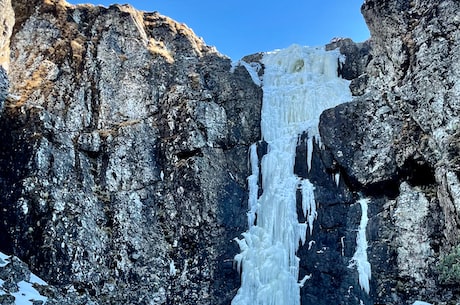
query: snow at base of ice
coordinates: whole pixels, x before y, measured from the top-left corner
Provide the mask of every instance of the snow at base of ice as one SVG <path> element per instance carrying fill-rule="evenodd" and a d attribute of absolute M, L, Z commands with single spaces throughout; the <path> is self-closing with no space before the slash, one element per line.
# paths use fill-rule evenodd
<path fill-rule="evenodd" d="M 260 170 L 255 145 L 250 148 L 251 175 L 248 179 L 249 191 L 248 231 L 242 234 L 244 239 L 236 239 L 241 251 L 235 258 L 238 270 L 242 270 L 241 277 L 242 284 L 231 305 L 300 305 L 300 287 L 307 283 L 308 275 L 299 281 L 299 258 L 295 255 L 300 243 L 305 244 L 308 228 L 311 235 L 317 214 L 314 196 L 314 186 L 306 179 L 301 179 L 294 174 L 295 155 L 299 137 L 304 132 L 308 133 L 307 145 L 308 155 L 306 161 L 310 170 L 314 139 L 319 143 L 318 121 L 321 113 L 325 109 L 350 100 L 349 82 L 337 77 L 337 66 L 340 55 L 338 51 L 327 52 L 323 49 L 304 47 L 294 45 L 286 49 L 265 54 L 262 60 L 265 68 L 263 79 L 263 100 L 261 118 L 262 137 L 267 143 L 267 153 L 260 161 Z M 299 224 L 296 206 L 296 193 L 299 189 L 302 194 L 302 207 L 306 222 Z M 259 172 L 261 173 L 263 190 L 262 195 L 258 197 Z"/>
<path fill-rule="evenodd" d="M 353 267 L 356 266 L 359 276 L 359 283 L 361 287 L 365 292 L 369 294 L 370 288 L 369 283 L 371 276 L 371 266 L 368 260 L 367 253 L 367 249 L 368 245 L 366 237 L 366 231 L 368 220 L 368 204 L 371 200 L 363 198 L 358 201 L 361 207 L 361 218 L 356 240 L 357 246 L 356 250 L 352 259 L 349 267 Z"/>

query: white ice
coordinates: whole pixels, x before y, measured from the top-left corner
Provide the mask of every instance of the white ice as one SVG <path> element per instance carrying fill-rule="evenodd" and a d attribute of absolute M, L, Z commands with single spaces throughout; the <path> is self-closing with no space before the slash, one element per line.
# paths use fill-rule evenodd
<path fill-rule="evenodd" d="M 306 278 L 299 281 L 299 259 L 296 255 L 300 242 L 305 243 L 307 228 L 312 233 L 314 220 L 317 214 L 313 191 L 314 187 L 308 180 L 297 177 L 294 173 L 295 153 L 299 135 L 306 131 L 308 135 L 308 167 L 311 168 L 312 140 L 314 136 L 319 141 L 318 126 L 319 116 L 323 110 L 350 100 L 349 82 L 337 77 L 337 65 L 340 54 L 336 51 L 327 52 L 319 48 L 302 47 L 295 45 L 285 49 L 265 54 L 262 60 L 264 65 L 263 98 L 261 121 L 262 138 L 268 143 L 267 154 L 260 160 L 261 168 L 254 168 L 259 162 L 252 146 L 250 152 L 252 172 L 248 180 L 249 193 L 248 231 L 243 234 L 243 239 L 237 239 L 241 252 L 235 258 L 238 270 L 242 270 L 241 278 L 242 284 L 231 305 L 300 305 L 300 284 L 305 284 Z M 296 206 L 296 192 L 300 185 L 302 195 L 302 206 L 307 222 L 299 224 Z M 257 199 L 257 181 L 260 170 L 262 178 L 263 194 Z"/>
<path fill-rule="evenodd" d="M 257 150 L 257 146 L 255 143 L 250 146 L 250 156 L 251 174 L 248 178 L 248 187 L 249 191 L 248 204 L 249 209 L 248 214 L 248 227 L 249 227 L 255 224 L 255 217 L 257 209 L 258 201 L 257 203 L 258 195 L 258 186 L 259 172 L 258 159 Z"/>
<path fill-rule="evenodd" d="M 368 245 L 366 235 L 366 231 L 368 220 L 368 204 L 371 200 L 364 198 L 358 201 L 361 207 L 361 218 L 356 240 L 357 244 L 357 247 L 351 262 L 350 267 L 356 266 L 358 271 L 359 279 L 359 283 L 362 289 L 368 294 L 370 290 L 369 282 L 371 277 L 371 266 L 368 260 L 367 253 L 367 249 Z"/>
<path fill-rule="evenodd" d="M 247 71 L 255 85 L 260 86 L 262 85 L 262 82 L 258 75 L 258 73 L 261 68 L 260 64 L 255 62 L 249 63 L 243 60 L 239 60 L 235 62 L 232 62 L 232 64 L 230 72 L 233 73 L 237 66 L 243 66 Z"/>

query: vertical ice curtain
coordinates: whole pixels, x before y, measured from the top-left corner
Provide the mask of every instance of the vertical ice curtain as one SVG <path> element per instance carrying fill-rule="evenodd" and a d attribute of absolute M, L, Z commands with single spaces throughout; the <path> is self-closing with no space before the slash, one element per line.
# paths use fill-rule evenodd
<path fill-rule="evenodd" d="M 321 48 L 302 47 L 294 45 L 286 49 L 279 50 L 265 54 L 262 60 L 265 68 L 263 79 L 263 101 L 261 117 L 262 138 L 268 143 L 268 150 L 260 162 L 260 168 L 255 146 L 251 146 L 250 157 L 252 173 L 248 180 L 250 192 L 249 196 L 248 231 L 242 234 L 243 239 L 237 239 L 241 252 L 235 258 L 237 266 L 241 271 L 242 284 L 231 305 L 300 305 L 300 287 L 305 281 L 299 281 L 299 258 L 295 255 L 300 243 L 305 243 L 307 231 L 311 234 L 316 216 L 316 203 L 314 199 L 314 185 L 306 179 L 301 179 L 294 174 L 294 165 L 296 148 L 300 134 L 307 132 L 308 165 L 310 169 L 313 139 L 319 142 L 318 122 L 321 111 L 350 100 L 349 82 L 338 77 L 337 70 L 341 54 L 336 51 L 327 52 Z M 306 219 L 306 223 L 299 223 L 296 208 L 296 192 L 299 188 L 301 192 L 303 213 Z M 263 193 L 258 198 L 257 189 L 261 182 Z M 263 181 L 258 181 L 259 169 Z"/>

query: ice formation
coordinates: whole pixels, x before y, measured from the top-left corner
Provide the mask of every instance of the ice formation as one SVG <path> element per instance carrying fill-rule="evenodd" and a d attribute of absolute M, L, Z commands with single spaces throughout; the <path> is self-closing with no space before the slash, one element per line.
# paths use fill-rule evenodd
<path fill-rule="evenodd" d="M 358 271 L 359 279 L 359 283 L 362 289 L 368 294 L 370 290 L 369 283 L 371 276 L 371 266 L 368 261 L 367 252 L 367 248 L 368 246 L 366 236 L 366 231 L 368 220 L 368 216 L 367 214 L 369 199 L 363 198 L 358 201 L 361 207 L 361 218 L 356 240 L 357 246 L 356 250 L 353 257 L 350 265 L 351 267 L 356 266 Z"/>
<path fill-rule="evenodd" d="M 337 77 L 337 67 L 340 54 L 336 51 L 327 52 L 320 48 L 294 46 L 265 54 L 262 61 L 265 67 L 263 79 L 263 101 L 261 117 L 262 138 L 268 143 L 267 153 L 260 161 L 260 170 L 255 144 L 250 149 L 252 172 L 248 179 L 249 193 L 248 231 L 242 234 L 244 239 L 237 239 L 241 252 L 235 258 L 238 269 L 242 271 L 242 284 L 231 305 L 280 305 L 284 304 L 295 305 L 300 304 L 300 287 L 304 285 L 308 276 L 299 281 L 299 259 L 296 255 L 300 242 L 305 243 L 308 227 L 311 235 L 316 214 L 316 204 L 313 193 L 314 187 L 308 180 L 297 177 L 294 173 L 294 165 L 296 148 L 300 134 L 307 131 L 308 166 L 310 170 L 314 139 L 318 140 L 318 121 L 320 113 L 325 109 L 350 100 L 349 82 Z M 296 208 L 296 192 L 299 188 L 302 194 L 302 208 L 307 223 L 299 223 Z M 263 194 L 258 198 L 259 170 L 262 175 Z"/>
<path fill-rule="evenodd" d="M 255 85 L 260 86 L 262 85 L 262 82 L 259 77 L 258 73 L 261 69 L 261 65 L 258 63 L 253 62 L 249 63 L 248 63 L 243 60 L 239 60 L 235 62 L 232 62 L 232 64 L 230 72 L 233 73 L 238 66 L 242 66 L 246 69 Z"/>

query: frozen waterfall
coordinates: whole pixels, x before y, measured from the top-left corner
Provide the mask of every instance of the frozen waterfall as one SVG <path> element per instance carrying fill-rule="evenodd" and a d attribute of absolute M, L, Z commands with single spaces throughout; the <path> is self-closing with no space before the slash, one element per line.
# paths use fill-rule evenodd
<path fill-rule="evenodd" d="M 295 305 L 300 304 L 300 288 L 308 278 L 299 281 L 299 259 L 296 255 L 300 242 L 305 243 L 308 231 L 311 235 L 317 211 L 313 192 L 315 187 L 310 181 L 297 177 L 294 173 L 295 152 L 299 137 L 304 132 L 308 132 L 308 165 L 310 169 L 313 139 L 319 140 L 318 127 L 319 116 L 323 110 L 351 100 L 348 81 L 337 77 L 338 62 L 342 58 L 338 51 L 327 52 L 319 48 L 302 47 L 295 45 L 283 50 L 279 50 L 265 54 L 262 60 L 265 67 L 263 82 L 263 101 L 261 119 L 262 138 L 268 143 L 267 154 L 262 158 L 260 167 L 255 145 L 251 146 L 250 155 L 252 174 L 248 179 L 249 193 L 248 231 L 243 234 L 243 239 L 237 239 L 241 252 L 234 258 L 241 273 L 242 284 L 231 305 L 269 305 Z M 302 195 L 302 208 L 307 223 L 299 223 L 296 208 L 296 192 L 299 188 Z M 260 182 L 263 188 L 262 194 L 259 198 L 257 190 Z M 259 171 L 262 175 L 262 181 L 258 181 Z"/>

